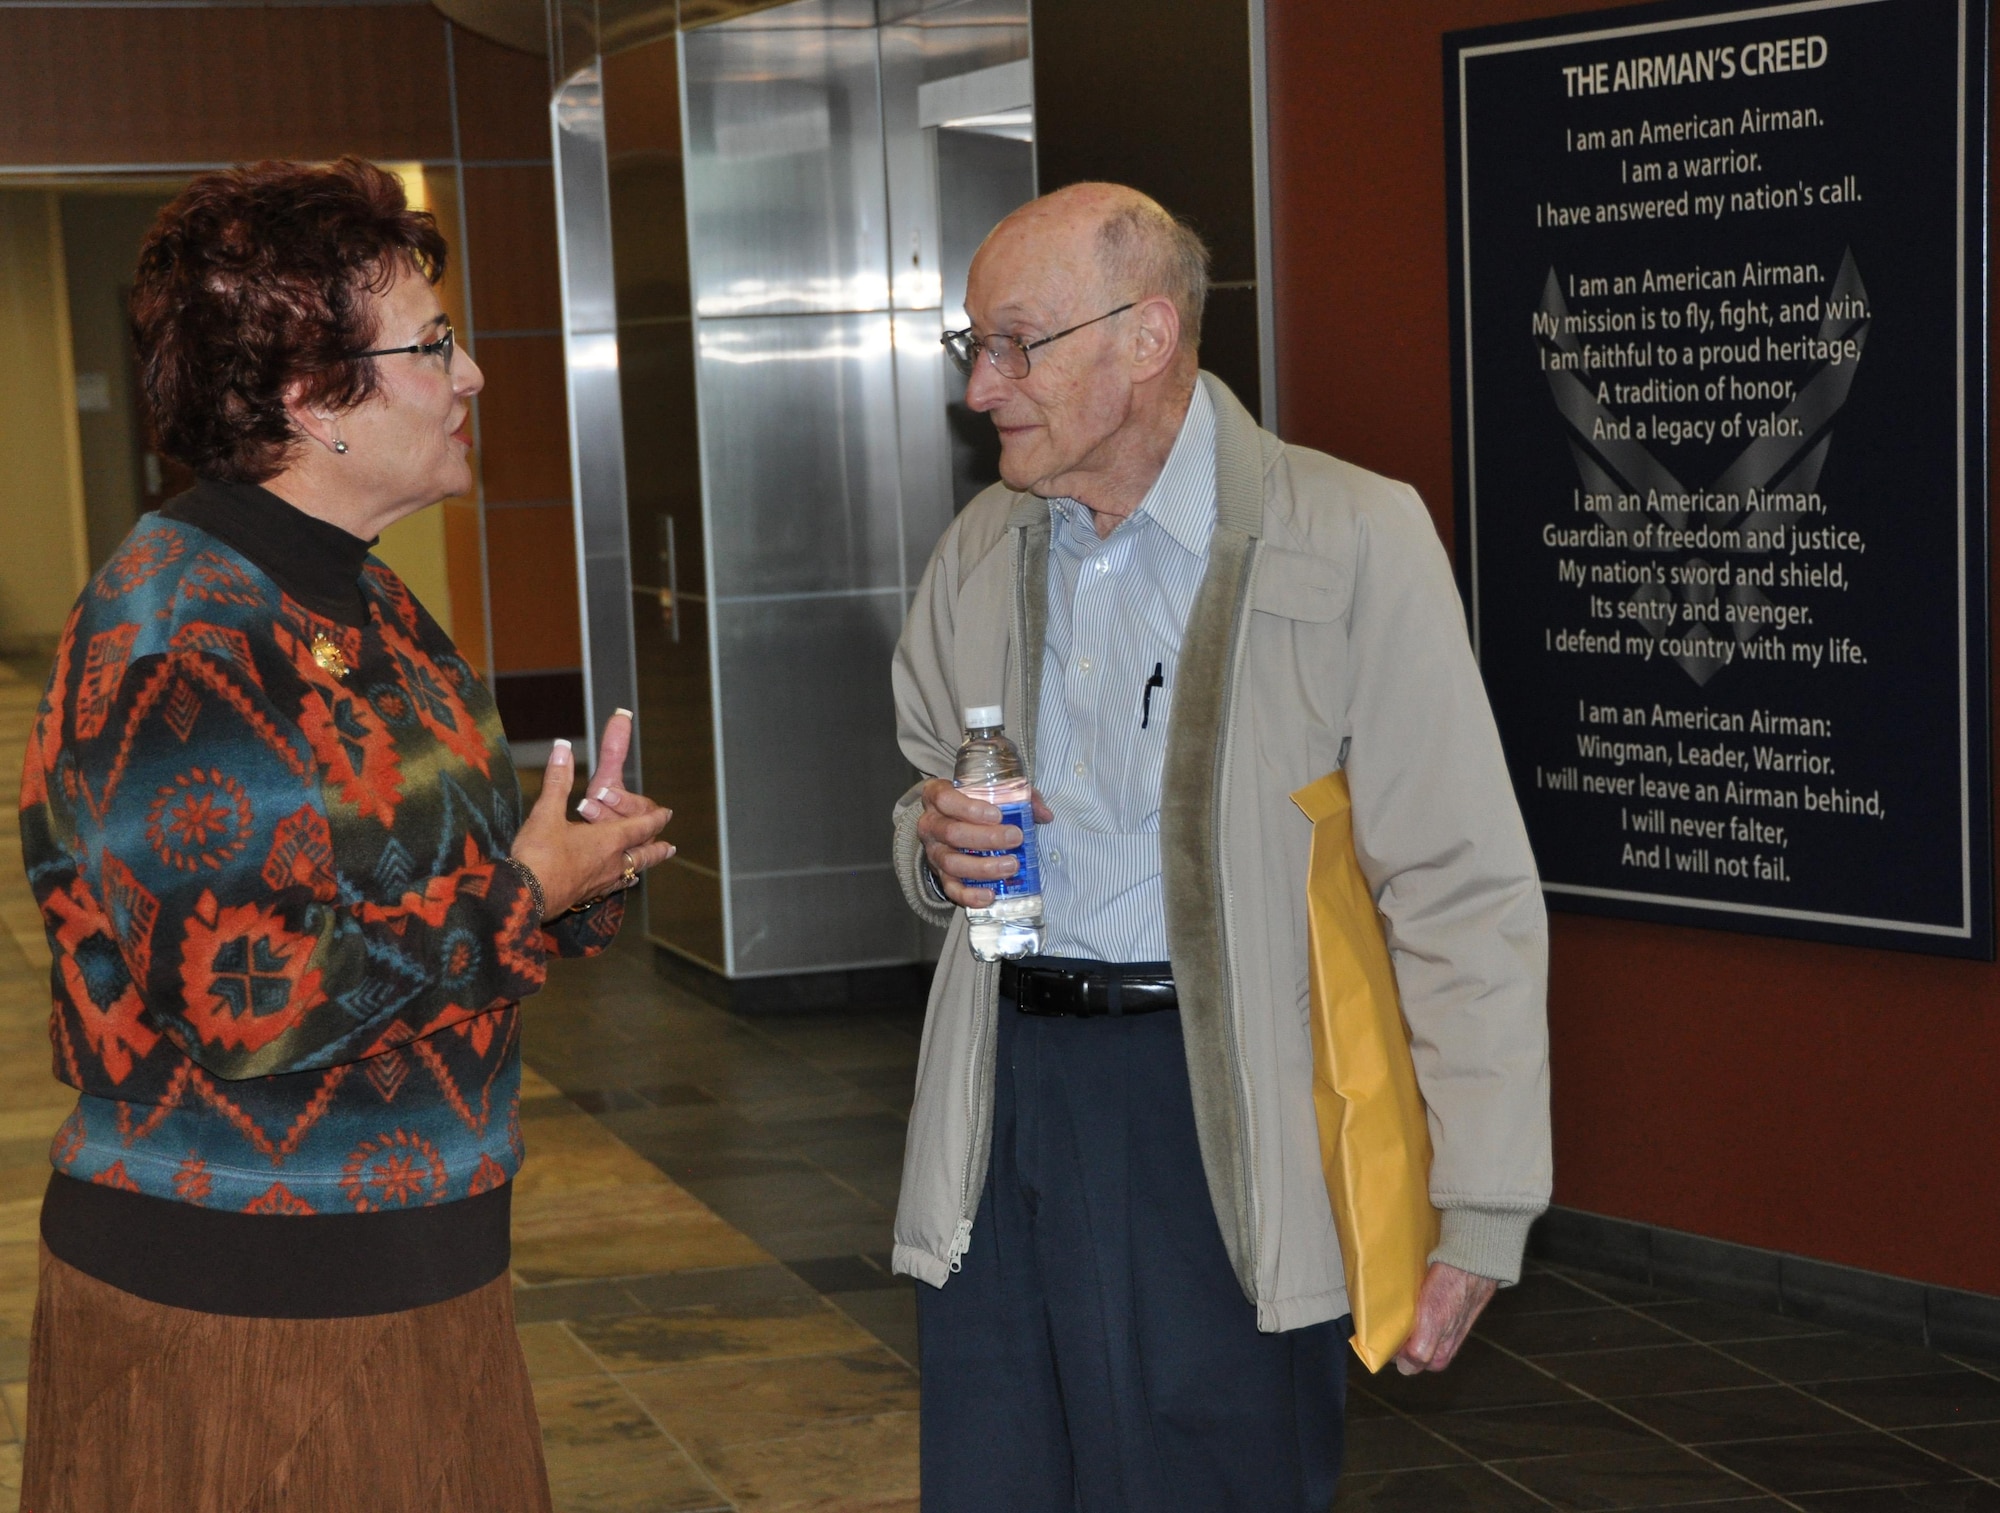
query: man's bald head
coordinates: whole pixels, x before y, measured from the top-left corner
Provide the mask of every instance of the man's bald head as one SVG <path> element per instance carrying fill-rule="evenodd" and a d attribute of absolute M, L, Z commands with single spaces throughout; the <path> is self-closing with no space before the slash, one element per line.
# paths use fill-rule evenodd
<path fill-rule="evenodd" d="M 1097 253 L 1107 288 L 1128 297 L 1164 296 L 1173 302 L 1180 316 L 1182 342 L 1189 351 L 1198 349 L 1209 278 L 1209 250 L 1192 228 L 1149 197 L 1127 189 L 1130 202 L 1105 215 L 1097 230 Z"/>
<path fill-rule="evenodd" d="M 1084 182 L 1039 198 L 1011 214 L 990 233 L 970 266 L 965 306 L 975 337 L 989 346 L 972 363 L 966 386 L 966 405 L 991 416 L 1001 442 L 1001 476 L 1014 489 L 1079 500 L 1098 514 L 1100 531 L 1137 508 L 1172 448 L 1197 383 L 1199 326 L 1207 287 L 1207 254 L 1198 237 L 1153 200 L 1125 186 Z"/>
<path fill-rule="evenodd" d="M 1083 261 L 1097 274 L 1098 294 L 1113 303 L 1163 297 L 1173 303 L 1179 315 L 1181 343 L 1189 355 L 1198 349 L 1209 278 L 1209 251 L 1193 228 L 1139 190 L 1111 183 L 1085 182 L 1064 187 L 1023 205 L 1002 221 L 987 238 L 989 245 L 1024 237 L 1061 244 L 1074 261 Z"/>

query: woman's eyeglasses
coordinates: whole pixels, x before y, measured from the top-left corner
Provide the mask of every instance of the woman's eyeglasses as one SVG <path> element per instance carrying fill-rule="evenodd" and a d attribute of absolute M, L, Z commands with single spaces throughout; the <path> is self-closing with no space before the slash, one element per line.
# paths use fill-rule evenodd
<path fill-rule="evenodd" d="M 1086 321 L 1030 342 L 1006 333 L 994 333 L 982 338 L 976 336 L 972 328 L 943 333 L 941 342 L 960 373 L 969 378 L 982 351 L 992 365 L 1002 376 L 1016 380 L 1027 378 L 1031 365 L 1030 352 L 1132 308 L 1136 302 L 1131 302 Z"/>
<path fill-rule="evenodd" d="M 347 354 L 350 359 L 370 358 L 388 355 L 417 354 L 425 356 L 442 356 L 447 371 L 451 366 L 455 348 L 455 330 L 447 323 L 441 336 L 434 341 L 404 346 L 355 352 Z"/>

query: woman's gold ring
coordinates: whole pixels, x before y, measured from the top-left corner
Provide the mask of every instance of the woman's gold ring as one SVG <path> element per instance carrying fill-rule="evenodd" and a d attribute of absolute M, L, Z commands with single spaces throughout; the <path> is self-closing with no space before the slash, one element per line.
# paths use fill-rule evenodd
<path fill-rule="evenodd" d="M 624 870 L 621 881 L 622 887 L 628 889 L 636 885 L 640 879 L 640 869 L 634 859 L 631 851 L 627 850 L 622 853 L 624 864 Z"/>

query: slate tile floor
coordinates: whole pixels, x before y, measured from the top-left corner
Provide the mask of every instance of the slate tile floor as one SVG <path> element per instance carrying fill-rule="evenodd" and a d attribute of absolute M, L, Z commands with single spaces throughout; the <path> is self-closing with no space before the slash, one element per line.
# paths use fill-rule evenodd
<path fill-rule="evenodd" d="M 865 1327 L 908 1364 L 916 1363 L 915 1305 L 910 1283 L 888 1275 L 891 1233 L 921 1022 L 912 1012 L 733 1016 L 675 988 L 652 972 L 646 951 L 623 942 L 607 959 L 553 977 L 528 1019 L 524 1054 L 532 1065 L 624 1142 Z"/>
<path fill-rule="evenodd" d="M 1610 1278 L 1538 1265 L 1520 1286 L 1499 1296 L 1452 1373 L 1415 1380 L 1355 1377 L 1351 1382 L 1349 1472 L 1338 1505 L 1341 1510 L 1644 1509 L 1708 1506 L 1749 1510 L 2000 1510 L 2000 1367 L 1822 1329 L 1793 1320 L 1669 1295 Z"/>
<path fill-rule="evenodd" d="M 887 1251 L 919 1031 L 916 1014 L 892 1011 L 749 1018 L 730 1015 L 664 983 L 636 937 L 597 963 L 565 965 L 529 1009 L 523 1126 L 530 1151 L 515 1197 L 515 1301 L 562 1513 L 916 1513 L 915 1294 L 887 1273 Z M 2000 1364 L 1953 1359 L 1545 1266 L 1498 1300 L 1451 1374 L 1415 1380 L 1354 1374 L 1341 1513 L 1713 1508 L 1811 1513 L 2000 1509 Z M 72 1101 L 47 1073 L 45 945 L 17 863 L 0 864 L 0 1494 L 17 1488 L 38 1209 L 49 1137 Z M 16 770 L 39 679 L 0 669 L 0 768 Z"/>
<path fill-rule="evenodd" d="M 1425 1513 L 1692 1508 L 1847 1513 L 1905 1510 L 2000 1513 L 2000 1363 L 1956 1359 L 1738 1308 L 1673 1296 L 1612 1278 L 1536 1264 L 1521 1286 L 1501 1294 L 1451 1373 L 1416 1380 L 1352 1373 L 1348 1465 L 1337 1513 Z M 528 1061 L 635 1150 L 784 1263 L 787 1273 L 861 1324 L 902 1361 L 916 1362 L 913 1293 L 887 1274 L 887 1253 L 921 1019 L 911 1011 L 732 1016 L 662 982 L 639 951 L 622 948 L 609 959 L 555 979 L 529 1019 Z"/>

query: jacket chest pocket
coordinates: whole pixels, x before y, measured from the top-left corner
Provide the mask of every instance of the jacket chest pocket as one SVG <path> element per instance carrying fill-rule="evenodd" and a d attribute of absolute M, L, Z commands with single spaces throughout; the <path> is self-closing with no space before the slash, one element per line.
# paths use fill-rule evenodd
<path fill-rule="evenodd" d="M 1299 786 L 1334 769 L 1341 740 L 1346 736 L 1347 660 L 1345 621 L 1351 601 L 1352 575 L 1348 565 L 1265 544 L 1259 548 L 1256 578 L 1251 595 L 1253 644 L 1247 674 L 1254 696 L 1259 744 L 1283 782 L 1297 775 Z"/>
<path fill-rule="evenodd" d="M 1306 624 L 1322 624 L 1344 618 L 1351 599 L 1352 579 L 1349 570 L 1323 559 L 1268 545 L 1260 546 L 1251 607 L 1255 612 Z"/>

